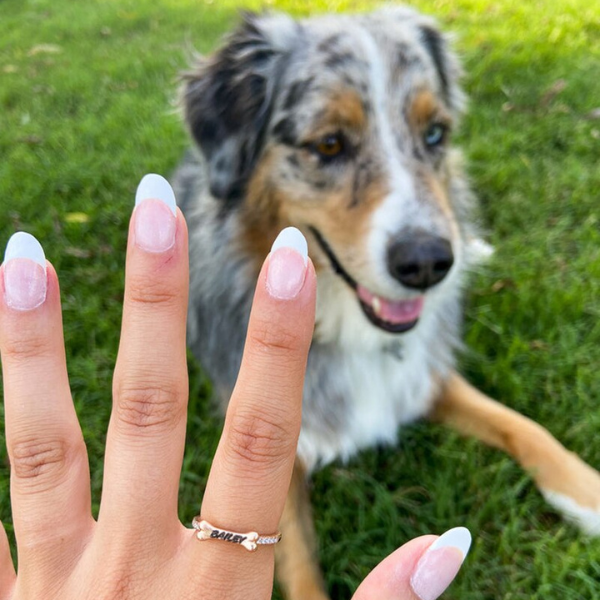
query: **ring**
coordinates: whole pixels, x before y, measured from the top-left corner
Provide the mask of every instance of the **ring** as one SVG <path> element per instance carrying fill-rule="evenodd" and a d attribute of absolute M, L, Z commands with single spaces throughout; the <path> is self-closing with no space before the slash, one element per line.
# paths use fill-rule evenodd
<path fill-rule="evenodd" d="M 192 520 L 192 525 L 196 532 L 197 539 L 202 540 L 220 540 L 239 545 L 241 545 L 251 552 L 255 551 L 259 545 L 273 545 L 280 541 L 282 536 L 280 532 L 266 535 L 255 532 L 243 533 L 239 533 L 215 527 L 202 518 L 199 514 Z"/>

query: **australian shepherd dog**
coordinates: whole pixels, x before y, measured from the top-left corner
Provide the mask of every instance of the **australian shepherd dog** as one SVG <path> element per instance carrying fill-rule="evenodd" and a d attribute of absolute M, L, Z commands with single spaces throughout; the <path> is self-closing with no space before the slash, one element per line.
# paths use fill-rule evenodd
<path fill-rule="evenodd" d="M 450 143 L 466 101 L 459 84 L 462 67 L 434 20 L 405 7 L 387 7 L 370 14 L 323 16 L 297 21 L 283 14 L 249 14 L 213 55 L 202 59 L 185 77 L 182 96 L 186 123 L 195 143 L 174 176 L 174 188 L 189 223 L 191 270 L 189 343 L 226 403 L 238 373 L 257 273 L 279 230 L 292 224 L 306 235 L 318 278 L 316 325 L 307 370 L 296 467 L 281 527 L 284 536 L 277 555 L 278 578 L 290 600 L 326 599 L 314 551 L 314 536 L 305 479 L 314 469 L 335 459 L 347 459 L 362 449 L 396 441 L 399 427 L 422 417 L 433 418 L 509 453 L 529 472 L 548 502 L 588 533 L 600 534 L 600 475 L 567 450 L 542 427 L 476 390 L 455 371 L 455 351 L 460 346 L 461 298 L 469 269 L 488 251 L 477 230 L 474 199 L 465 176 L 460 154 Z"/>

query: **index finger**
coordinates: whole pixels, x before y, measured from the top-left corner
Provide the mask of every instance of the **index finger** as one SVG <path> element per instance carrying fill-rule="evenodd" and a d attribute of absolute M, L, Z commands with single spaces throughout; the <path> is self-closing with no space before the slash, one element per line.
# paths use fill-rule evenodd
<path fill-rule="evenodd" d="M 281 233 L 263 267 L 258 280 L 248 330 L 242 363 L 236 385 L 229 404 L 222 436 L 213 463 L 202 505 L 201 517 L 219 528 L 242 532 L 275 533 L 281 517 L 290 481 L 301 423 L 302 394 L 307 357 L 314 327 L 316 279 L 312 262 L 307 258 L 306 241 L 298 230 L 289 227 Z M 214 556 L 222 570 L 230 561 L 234 569 L 242 563 L 257 571 L 258 562 L 268 557 L 272 568 L 273 553 L 265 547 L 259 549 L 256 560 L 241 560 L 242 548 L 218 542 L 200 542 L 193 540 L 204 554 Z M 268 567 L 263 564 L 258 570 Z"/>

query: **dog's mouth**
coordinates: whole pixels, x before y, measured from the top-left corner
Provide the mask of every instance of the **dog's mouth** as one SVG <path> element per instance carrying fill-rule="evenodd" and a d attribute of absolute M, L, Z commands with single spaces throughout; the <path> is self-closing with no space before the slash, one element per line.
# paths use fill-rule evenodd
<path fill-rule="evenodd" d="M 311 231 L 323 251 L 327 256 L 335 273 L 341 277 L 356 293 L 362 310 L 371 323 L 383 330 L 392 333 L 403 333 L 413 328 L 417 323 L 423 308 L 423 296 L 414 299 L 397 301 L 384 298 L 373 293 L 356 282 L 341 265 L 331 248 L 320 233 L 315 227 L 310 227 Z"/>

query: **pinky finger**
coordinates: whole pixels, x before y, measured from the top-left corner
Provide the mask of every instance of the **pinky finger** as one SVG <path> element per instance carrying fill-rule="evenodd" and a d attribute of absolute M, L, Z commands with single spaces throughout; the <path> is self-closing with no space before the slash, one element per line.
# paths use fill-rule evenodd
<path fill-rule="evenodd" d="M 437 600 L 455 578 L 470 548 L 471 536 L 467 528 L 459 527 L 448 531 L 437 539 L 433 536 L 425 536 L 411 540 L 382 561 L 367 577 L 359 587 L 352 600 Z"/>
<path fill-rule="evenodd" d="M 12 559 L 7 535 L 3 525 L 0 521 L 0 600 L 7 600 L 9 597 L 16 581 L 16 575 Z"/>

